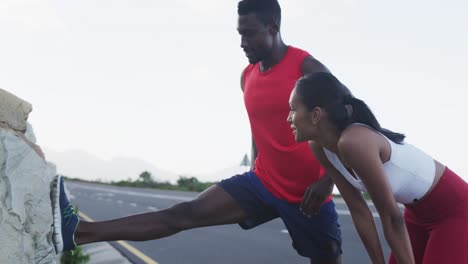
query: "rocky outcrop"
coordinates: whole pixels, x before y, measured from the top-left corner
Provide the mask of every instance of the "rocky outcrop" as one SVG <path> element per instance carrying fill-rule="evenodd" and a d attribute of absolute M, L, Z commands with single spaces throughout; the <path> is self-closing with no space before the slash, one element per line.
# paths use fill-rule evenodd
<path fill-rule="evenodd" d="M 13 129 L 19 131 L 25 131 L 27 126 L 27 119 L 29 114 L 32 110 L 32 105 L 29 103 L 6 91 L 0 88 L 0 121 L 5 123 L 9 125 Z"/>
<path fill-rule="evenodd" d="M 50 184 L 56 173 L 55 165 L 45 161 L 41 151 L 35 144 L 35 137 L 31 127 L 27 122 L 28 116 L 32 109 L 31 105 L 25 101 L 5 91 L 0 89 L 0 263 L 57 263 L 57 258 L 52 241 L 52 210 L 50 198 Z"/>

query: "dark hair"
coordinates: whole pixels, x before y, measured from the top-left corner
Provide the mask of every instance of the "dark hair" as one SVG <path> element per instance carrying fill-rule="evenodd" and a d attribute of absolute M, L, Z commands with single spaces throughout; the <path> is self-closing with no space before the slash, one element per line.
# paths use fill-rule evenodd
<path fill-rule="evenodd" d="M 347 88 L 341 84 L 339 80 L 330 73 L 320 72 L 306 75 L 298 80 L 296 86 L 296 93 L 299 97 L 299 99 L 306 107 L 310 112 L 316 107 L 324 108 L 329 114 L 330 121 L 337 127 L 339 131 L 343 131 L 345 128 L 354 123 L 362 123 L 383 134 L 395 143 L 401 144 L 405 138 L 404 134 L 398 133 L 382 128 L 374 115 L 365 102 L 352 96 Z M 347 108 L 351 105 L 351 109 Z"/>
<path fill-rule="evenodd" d="M 238 3 L 238 14 L 239 16 L 243 15 L 247 15 L 253 12 L 261 22 L 262 21 L 265 25 L 269 25 L 277 23 L 279 26 L 281 22 L 281 9 L 279 4 L 277 0 L 243 0 Z"/>

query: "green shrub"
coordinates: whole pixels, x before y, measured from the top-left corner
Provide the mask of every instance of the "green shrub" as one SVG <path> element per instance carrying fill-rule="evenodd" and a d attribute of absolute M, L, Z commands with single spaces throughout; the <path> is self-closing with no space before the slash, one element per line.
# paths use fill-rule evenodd
<path fill-rule="evenodd" d="M 85 254 L 80 246 L 78 246 L 71 252 L 64 252 L 62 255 L 60 259 L 60 263 L 63 264 L 87 264 L 90 260 L 90 256 L 89 254 Z"/>
<path fill-rule="evenodd" d="M 90 260 L 90 255 L 83 252 L 82 248 L 80 246 L 76 246 L 74 250 L 73 251 L 65 252 L 61 255 L 60 262 L 62 264 L 87 264 Z M 74 205 L 76 214 L 78 214 L 79 209 L 78 205 Z"/>

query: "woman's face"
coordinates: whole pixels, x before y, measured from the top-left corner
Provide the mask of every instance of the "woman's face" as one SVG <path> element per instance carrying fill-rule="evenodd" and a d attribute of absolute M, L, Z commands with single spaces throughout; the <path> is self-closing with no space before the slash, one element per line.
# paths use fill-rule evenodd
<path fill-rule="evenodd" d="M 287 120 L 293 130 L 293 133 L 297 142 L 302 142 L 314 139 L 315 135 L 317 132 L 317 128 L 314 122 L 314 113 L 307 110 L 306 106 L 302 103 L 296 93 L 296 89 L 293 89 L 292 93 L 291 93 L 289 102 L 290 104 L 290 111 Z"/>

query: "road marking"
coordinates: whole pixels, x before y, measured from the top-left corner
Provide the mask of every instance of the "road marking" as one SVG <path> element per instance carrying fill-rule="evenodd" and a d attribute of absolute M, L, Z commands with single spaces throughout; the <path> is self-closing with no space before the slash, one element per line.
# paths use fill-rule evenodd
<path fill-rule="evenodd" d="M 130 206 L 135 207 L 137 207 L 137 204 L 135 203 L 130 203 Z"/>
<path fill-rule="evenodd" d="M 341 215 L 348 215 L 350 216 L 351 214 L 349 210 L 337 209 L 336 208 L 337 213 Z M 380 218 L 379 214 L 374 212 L 372 212 L 373 217 L 376 218 Z"/>
<path fill-rule="evenodd" d="M 144 263 L 149 264 L 160 264 L 137 249 L 126 242 L 124 241 L 116 241 L 116 242 L 129 251 L 137 257 L 141 259 Z M 79 212 L 80 217 L 89 222 L 93 222 L 95 221 L 85 214 L 83 212 L 79 211 L 78 214 Z"/>
<path fill-rule="evenodd" d="M 103 188 L 91 186 L 81 187 L 81 186 L 77 188 L 84 188 L 88 190 L 92 190 L 101 191 L 120 194 L 124 194 L 133 196 L 146 197 L 162 199 L 170 200 L 187 201 L 194 199 L 193 197 L 189 197 L 170 195 L 151 194 L 145 193 L 129 191 L 117 190 L 107 188 Z"/>
<path fill-rule="evenodd" d="M 119 204 L 123 204 L 123 201 L 121 200 L 117 200 L 118 205 Z"/>
<path fill-rule="evenodd" d="M 150 206 L 146 208 L 149 210 L 154 211 L 158 211 L 159 209 L 155 207 Z"/>

